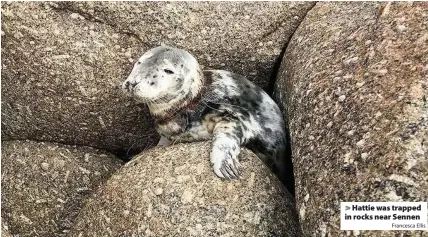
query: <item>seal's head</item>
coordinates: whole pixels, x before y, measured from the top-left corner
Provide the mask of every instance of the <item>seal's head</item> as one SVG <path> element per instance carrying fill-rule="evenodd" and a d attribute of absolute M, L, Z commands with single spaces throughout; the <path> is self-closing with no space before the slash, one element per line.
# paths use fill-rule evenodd
<path fill-rule="evenodd" d="M 161 46 L 152 49 L 142 55 L 135 64 L 131 73 L 122 85 L 123 90 L 139 101 L 150 105 L 159 104 L 172 104 L 177 103 L 190 95 L 197 93 L 202 84 L 200 70 L 197 60 L 189 53 L 184 50 L 165 46 Z"/>

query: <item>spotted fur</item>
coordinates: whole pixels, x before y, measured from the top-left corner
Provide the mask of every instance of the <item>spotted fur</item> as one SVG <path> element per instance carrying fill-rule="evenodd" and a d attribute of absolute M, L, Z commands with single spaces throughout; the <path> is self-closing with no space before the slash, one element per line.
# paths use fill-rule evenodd
<path fill-rule="evenodd" d="M 162 145 L 166 142 L 188 142 L 212 139 L 212 148 L 210 158 L 215 174 L 222 178 L 231 179 L 240 177 L 240 167 L 238 157 L 241 147 L 245 146 L 256 153 L 277 175 L 283 182 L 286 174 L 285 159 L 285 148 L 286 144 L 283 119 L 280 110 L 273 100 L 260 88 L 242 76 L 227 71 L 217 70 L 202 71 L 194 57 L 184 50 L 162 46 L 153 49 L 144 54 L 137 62 L 128 78 L 123 84 L 123 89 L 137 100 L 147 103 L 151 113 L 156 121 L 157 130 L 162 137 Z"/>

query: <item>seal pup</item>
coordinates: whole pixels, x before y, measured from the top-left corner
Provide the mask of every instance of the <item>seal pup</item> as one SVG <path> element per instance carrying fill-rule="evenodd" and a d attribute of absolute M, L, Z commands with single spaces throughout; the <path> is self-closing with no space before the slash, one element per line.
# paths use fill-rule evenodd
<path fill-rule="evenodd" d="M 156 122 L 156 128 L 161 137 L 161 144 L 172 142 L 188 142 L 212 139 L 212 147 L 210 158 L 215 174 L 221 178 L 234 179 L 240 177 L 240 166 L 238 158 L 241 147 L 244 146 L 255 152 L 286 186 L 287 171 L 285 154 L 286 144 L 285 125 L 279 108 L 267 93 L 241 75 L 222 70 L 210 70 L 202 71 L 195 57 L 184 50 L 171 47 L 161 46 L 152 49 L 143 54 L 135 64 L 129 76 L 122 84 L 123 90 L 138 101 L 147 104 L 151 114 Z"/>

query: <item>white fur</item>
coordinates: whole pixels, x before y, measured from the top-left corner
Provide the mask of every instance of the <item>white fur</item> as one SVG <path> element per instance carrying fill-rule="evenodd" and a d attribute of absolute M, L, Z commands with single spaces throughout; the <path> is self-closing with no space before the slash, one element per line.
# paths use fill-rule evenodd
<path fill-rule="evenodd" d="M 216 134 L 210 155 L 210 161 L 213 166 L 213 170 L 216 175 L 222 178 L 227 178 L 221 171 L 225 164 L 226 163 L 231 166 L 235 168 L 235 164 L 239 164 L 238 156 L 240 152 L 240 144 L 235 140 L 221 133 Z M 231 156 L 228 155 L 228 152 L 230 152 Z M 236 169 L 240 169 L 237 166 Z M 235 147 L 235 149 L 232 148 Z"/>
<path fill-rule="evenodd" d="M 145 53 L 139 58 L 138 62 L 140 62 L 140 63 L 153 56 L 155 54 L 151 51 L 153 50 L 151 50 Z M 135 68 L 136 63 L 134 66 Z"/>
<path fill-rule="evenodd" d="M 133 84 L 137 84 L 131 93 L 138 101 L 148 104 L 151 113 L 156 116 L 161 116 L 167 114 L 181 103 L 186 95 L 180 94 L 181 91 L 191 91 L 195 96 L 200 89 L 202 84 L 202 79 L 198 74 L 200 69 L 196 59 L 191 55 L 185 52 L 181 56 L 186 69 L 191 71 L 185 73 L 183 68 L 177 65 L 177 68 L 171 61 L 166 58 L 149 68 L 144 68 L 145 66 L 144 62 L 156 54 L 156 52 L 161 48 L 156 48 L 147 52 L 138 60 L 126 81 L 122 85 L 123 89 L 126 90 L 126 85 Z M 182 75 L 184 80 L 180 91 L 176 91 L 177 84 L 176 77 Z M 169 101 L 152 103 L 152 102 L 166 95 L 172 95 L 173 99 Z M 174 72 L 173 74 L 169 74 L 164 71 L 164 69 L 168 69 Z M 189 83 L 192 78 L 196 79 L 193 83 Z M 151 85 L 151 81 L 156 83 Z"/>
<path fill-rule="evenodd" d="M 260 125 L 254 118 L 251 114 L 248 121 L 250 122 L 242 120 L 241 122 L 245 127 L 249 128 L 247 132 L 242 135 L 244 135 L 244 139 L 247 140 L 253 137 L 256 137 L 262 130 L 261 126 Z"/>
<path fill-rule="evenodd" d="M 214 72 L 219 75 L 220 78 L 221 76 L 221 80 L 216 81 L 212 84 L 216 87 L 216 86 L 224 88 L 226 88 L 230 96 L 238 96 L 240 95 L 240 91 L 238 89 L 236 84 L 230 75 L 230 72 L 222 70 L 212 70 L 210 71 Z M 222 91 L 217 89 L 215 93 L 221 96 L 223 96 L 226 94 Z"/>

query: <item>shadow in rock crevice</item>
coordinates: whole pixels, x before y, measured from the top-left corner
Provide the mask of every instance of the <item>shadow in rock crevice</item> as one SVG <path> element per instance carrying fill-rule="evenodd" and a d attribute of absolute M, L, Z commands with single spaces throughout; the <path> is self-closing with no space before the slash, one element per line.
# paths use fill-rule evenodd
<path fill-rule="evenodd" d="M 289 126 L 289 120 L 287 108 L 283 107 L 279 97 L 276 93 L 278 88 L 276 88 L 276 84 L 279 74 L 280 76 L 282 61 L 286 55 L 286 51 L 295 33 L 298 29 L 308 13 L 315 7 L 316 3 L 313 2 L 312 6 L 308 9 L 306 13 L 301 19 L 298 26 L 294 30 L 294 31 L 288 38 L 278 57 L 276 59 L 271 71 L 267 88 L 265 90 L 277 104 L 282 112 L 285 124 L 286 140 L 286 151 L 285 158 L 286 156 L 287 175 L 286 181 L 284 184 L 293 197 L 295 197 L 295 181 L 293 161 L 292 147 L 292 143 Z M 281 99 L 287 99 L 286 97 Z"/>

